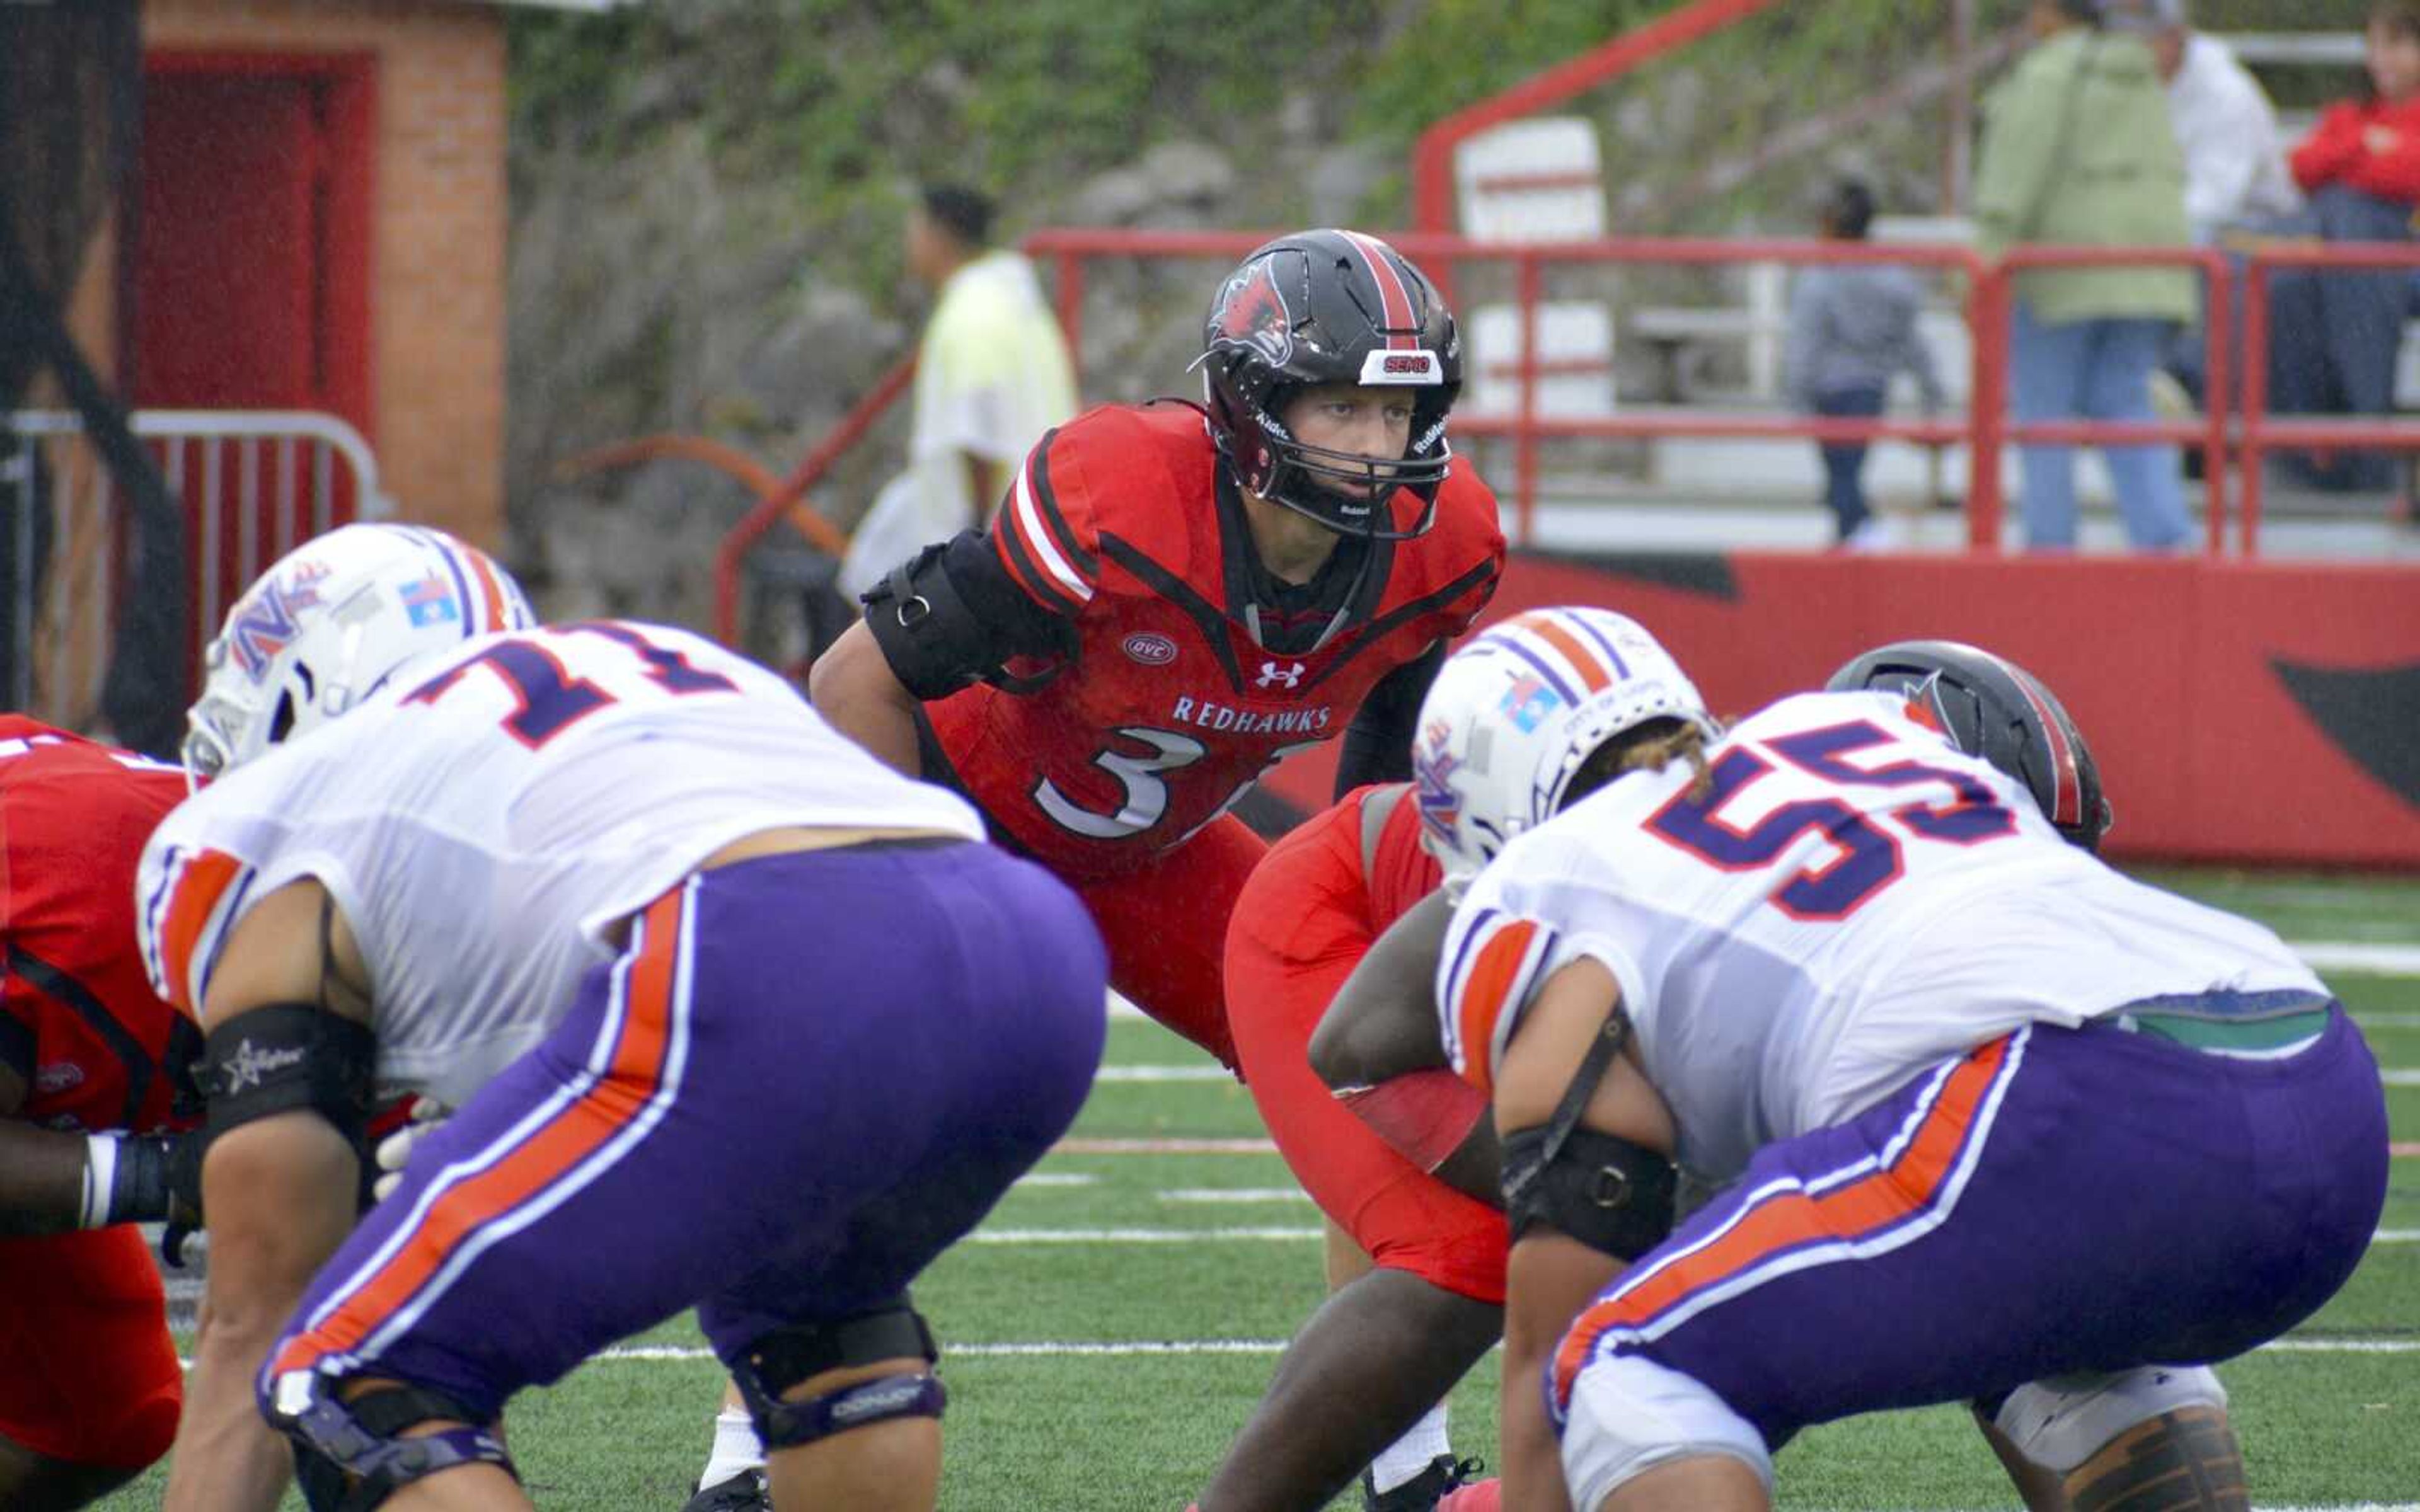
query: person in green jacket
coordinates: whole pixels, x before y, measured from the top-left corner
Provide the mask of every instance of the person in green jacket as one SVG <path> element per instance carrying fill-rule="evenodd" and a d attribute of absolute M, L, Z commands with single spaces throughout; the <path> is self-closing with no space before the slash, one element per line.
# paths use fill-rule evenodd
<path fill-rule="evenodd" d="M 2022 242 L 2153 248 L 2187 246 L 2181 155 L 2170 126 L 2164 93 L 2139 12 L 2122 8 L 2125 0 L 2034 0 L 2027 19 L 2036 41 L 1987 100 L 1975 189 L 1979 251 L 1990 257 Z M 2024 270 L 2016 277 L 2011 327 L 2011 400 L 2018 420 L 2151 421 L 2150 375 L 2176 327 L 2196 313 L 2195 276 L 2189 269 L 2147 267 Z M 2191 533 L 2174 445 L 2105 447 L 2102 452 L 2129 538 L 2138 548 L 2178 548 Z M 2022 511 L 2029 548 L 2071 549 L 2077 538 L 2072 446 L 2034 443 L 2021 447 Z"/>

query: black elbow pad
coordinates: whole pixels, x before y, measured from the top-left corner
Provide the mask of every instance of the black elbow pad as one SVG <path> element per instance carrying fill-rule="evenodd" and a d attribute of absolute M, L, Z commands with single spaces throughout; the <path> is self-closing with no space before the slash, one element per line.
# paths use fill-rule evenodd
<path fill-rule="evenodd" d="M 943 563 L 947 543 L 930 545 L 892 570 L 862 597 L 866 623 L 892 671 L 908 693 L 922 702 L 943 698 L 974 682 L 1000 659 L 987 633 L 949 578 Z"/>
<path fill-rule="evenodd" d="M 1536 1127 L 1509 1132 L 1502 1139 L 1502 1183 L 1511 1235 L 1515 1241 L 1541 1223 L 1617 1259 L 1630 1261 L 1662 1242 L 1674 1224 L 1677 1173 L 1669 1157 L 1617 1136 L 1575 1127 L 1560 1142 L 1552 1140 L 1547 1127 Z"/>

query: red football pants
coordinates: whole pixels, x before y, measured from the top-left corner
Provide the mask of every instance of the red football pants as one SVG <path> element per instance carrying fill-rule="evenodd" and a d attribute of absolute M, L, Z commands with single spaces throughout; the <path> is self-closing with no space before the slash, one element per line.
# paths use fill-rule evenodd
<path fill-rule="evenodd" d="M 1237 1068 L 1236 1052 L 1226 1020 L 1221 972 L 1223 944 L 1235 902 L 1268 846 L 1237 818 L 1226 814 L 1140 872 L 1090 879 L 1063 877 L 1081 896 L 1108 947 L 1110 984 L 1153 1018 L 1209 1052 L 1232 1071 Z"/>
<path fill-rule="evenodd" d="M 0 1242 L 0 1435 L 38 1454 L 71 1463 L 128 1468 L 146 1467 L 168 1452 L 181 1403 L 182 1375 L 165 1319 L 163 1289 L 139 1228 L 121 1227 Z"/>

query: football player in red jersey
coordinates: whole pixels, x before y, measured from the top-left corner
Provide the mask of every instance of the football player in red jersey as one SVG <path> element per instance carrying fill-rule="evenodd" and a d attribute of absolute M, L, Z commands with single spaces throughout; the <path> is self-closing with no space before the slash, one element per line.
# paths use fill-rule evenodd
<path fill-rule="evenodd" d="M 1288 1165 L 1322 1210 L 1375 1266 L 1339 1288 L 1292 1342 L 1264 1399 L 1216 1471 L 1199 1504 L 1207 1512 L 1323 1505 L 1364 1465 L 1364 1504 L 1375 1512 L 1431 1508 L 1469 1473 L 1448 1446 L 1443 1396 L 1500 1335 L 1507 1242 L 1505 1220 L 1496 1206 L 1493 1142 L 1464 1143 L 1487 1115 L 1485 1098 L 1442 1068 L 1394 1079 L 1353 1103 L 1338 1098 L 1313 1071 L 1306 1049 L 1327 1007 L 1388 928 L 1436 890 L 1441 869 L 1421 846 L 1419 812 L 1407 783 L 1361 788 L 1277 842 L 1242 891 L 1228 933 L 1225 960 L 1231 1026 L 1249 1091 Z M 1363 1119 L 1388 1119 L 1400 1149 Z M 1450 1156 L 1471 1164 L 1479 1168 L 1438 1175 Z"/>
<path fill-rule="evenodd" d="M 187 793 L 182 773 L 10 715 L 0 718 L 0 1507 L 74 1507 L 103 1495 L 166 1453 L 178 1420 L 182 1384 L 159 1277 L 135 1221 L 197 1217 L 186 1207 L 172 1212 L 171 1180 L 193 1109 L 178 1105 L 182 1069 L 200 1048 L 199 1031 L 150 991 L 139 954 L 133 916 L 136 864 L 151 829 Z M 198 1167 L 180 1176 L 197 1193 Z"/>
<path fill-rule="evenodd" d="M 1109 946 L 1112 984 L 1153 1016 L 1235 1069 L 1220 980 L 1228 917 L 1265 845 L 1229 810 L 1256 778 L 1289 753 L 1342 734 L 1337 791 L 1408 777 L 1412 722 L 1447 642 L 1469 625 L 1494 590 L 1506 552 L 1493 492 L 1451 455 L 1446 422 L 1461 384 L 1462 352 L 1454 318 L 1430 280 L 1388 244 L 1362 233 L 1329 229 L 1287 235 L 1254 251 L 1218 288 L 1205 324 L 1202 406 L 1178 401 L 1097 409 L 1045 436 L 1018 471 L 993 527 L 927 548 L 866 596 L 866 614 L 813 668 L 810 696 L 830 722 L 901 770 L 961 789 L 985 811 L 996 838 L 1042 860 L 1082 896 Z"/>
<path fill-rule="evenodd" d="M 1427 278 L 1385 242 L 1357 232 L 1317 229 L 1260 247 L 1221 285 L 1206 322 L 1203 403 L 1099 408 L 1045 436 L 1018 471 L 994 527 L 925 548 L 866 596 L 866 613 L 812 670 L 812 699 L 834 724 L 901 770 L 960 788 L 984 810 L 998 837 L 1047 864 L 1083 896 L 1109 946 L 1113 984 L 1154 1017 L 1234 1066 L 1219 987 L 1227 915 L 1264 845 L 1227 810 L 1258 776 L 1290 752 L 1343 734 L 1339 790 L 1407 776 L 1410 724 L 1447 640 L 1465 629 L 1491 594 L 1505 554 L 1494 495 L 1450 455 L 1445 424 L 1460 385 L 1462 354 L 1453 317 Z"/>

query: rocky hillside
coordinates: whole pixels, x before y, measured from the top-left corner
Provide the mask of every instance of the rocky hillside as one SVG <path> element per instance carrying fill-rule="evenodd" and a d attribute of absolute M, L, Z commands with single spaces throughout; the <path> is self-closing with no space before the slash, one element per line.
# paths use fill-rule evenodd
<path fill-rule="evenodd" d="M 517 558 L 559 614 L 613 612 L 706 625 L 713 546 L 750 501 L 737 483 L 692 462 L 567 474 L 566 464 L 600 446 L 655 433 L 702 434 L 786 471 L 912 342 L 923 310 L 900 273 L 899 224 L 919 180 L 969 180 L 1000 196 L 1007 236 L 1049 224 L 1202 228 L 1404 222 L 1409 144 L 1428 122 L 1667 8 L 1668 0 L 659 0 L 599 18 L 519 10 L 513 18 L 510 490 Z M 1805 184 L 1827 169 L 1856 167 L 1909 209 L 1936 202 L 1947 112 L 1927 104 L 1835 139 L 1807 138 L 1803 123 L 1947 55 L 1948 0 L 1799 0 L 1585 100 L 1603 127 L 1611 213 L 1624 230 L 1657 232 L 1803 228 Z M 1089 281 L 1083 363 L 1087 397 L 1118 400 L 1183 390 L 1212 267 L 1182 264 L 1151 271 L 1100 267 Z M 2358 25 L 2363 0 L 2203 0 L 2211 25 Z M 895 421 L 813 501 L 837 520 L 852 520 L 905 443 Z M 1985 29 L 2004 28 L 2017 8 L 1985 0 Z"/>

